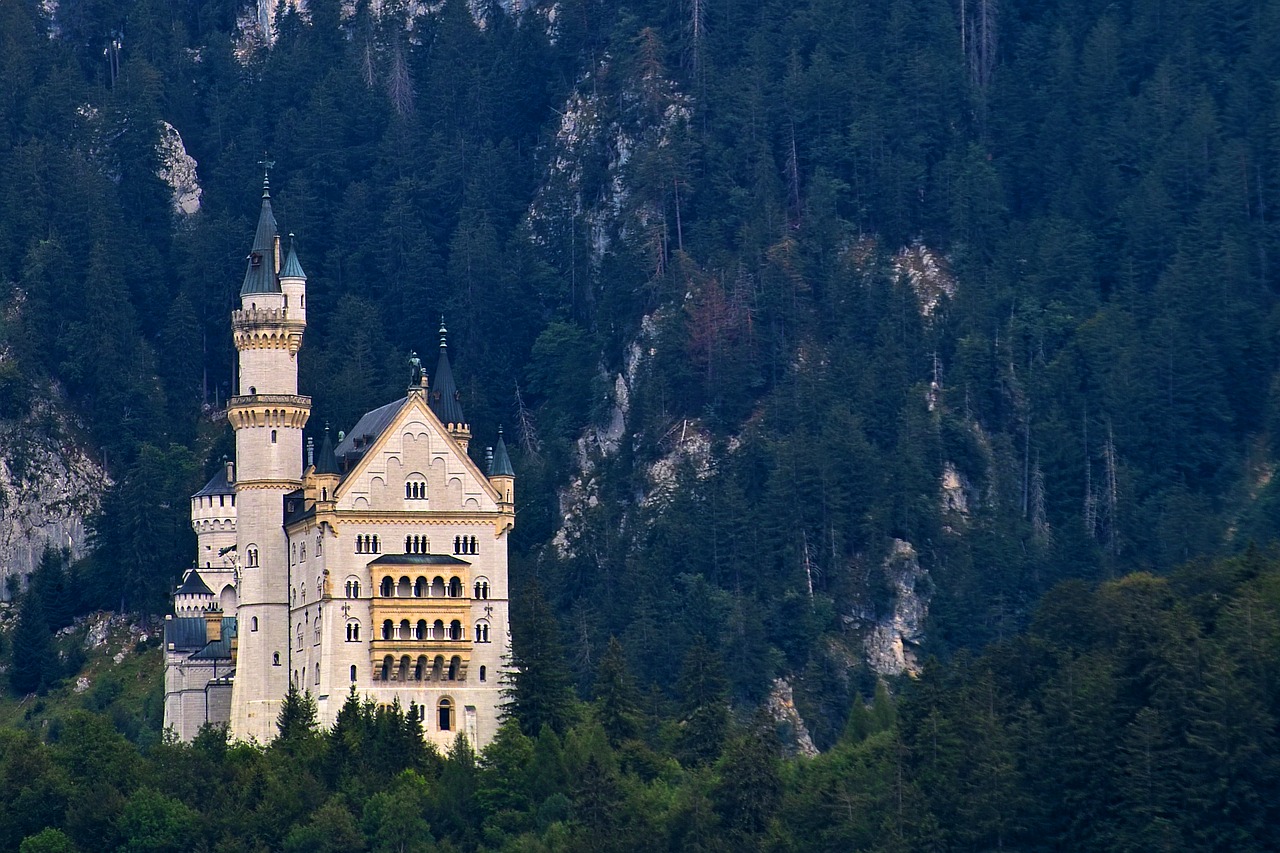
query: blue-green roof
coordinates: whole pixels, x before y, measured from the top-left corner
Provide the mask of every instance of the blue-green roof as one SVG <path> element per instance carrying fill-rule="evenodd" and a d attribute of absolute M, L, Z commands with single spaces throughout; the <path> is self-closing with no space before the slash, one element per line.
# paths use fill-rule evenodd
<path fill-rule="evenodd" d="M 264 187 L 260 215 L 252 247 L 250 252 L 246 274 L 241 291 L 241 296 L 262 293 L 280 293 L 281 289 L 276 275 L 275 264 L 275 249 L 277 237 L 277 225 L 272 210 L 269 189 L 264 179 Z"/>
<path fill-rule="evenodd" d="M 297 278 L 305 280 L 306 276 L 298 260 L 295 249 L 293 235 L 290 233 L 290 241 L 289 248 L 286 259 L 280 274 L 280 278 Z"/>
<path fill-rule="evenodd" d="M 491 477 L 499 476 L 514 477 L 514 473 L 502 433 L 503 428 L 499 427 L 497 442 L 488 474 Z"/>

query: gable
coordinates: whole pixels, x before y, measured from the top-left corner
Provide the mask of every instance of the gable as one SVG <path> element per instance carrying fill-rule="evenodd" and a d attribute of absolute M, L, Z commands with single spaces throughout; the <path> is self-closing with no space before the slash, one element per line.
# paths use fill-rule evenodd
<path fill-rule="evenodd" d="M 481 513 L 498 511 L 496 492 L 472 461 L 447 432 L 419 395 L 411 395 L 380 432 L 362 457 L 345 477 L 336 491 L 337 509 L 341 511 L 416 511 Z"/>

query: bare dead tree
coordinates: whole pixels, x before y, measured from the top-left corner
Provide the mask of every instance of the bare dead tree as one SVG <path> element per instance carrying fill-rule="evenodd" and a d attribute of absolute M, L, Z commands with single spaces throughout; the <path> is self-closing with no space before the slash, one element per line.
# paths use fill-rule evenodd
<path fill-rule="evenodd" d="M 397 41 L 393 50 L 387 84 L 389 97 L 393 108 L 399 116 L 404 117 L 412 116 L 414 109 L 415 95 L 411 78 L 402 45 Z"/>
<path fill-rule="evenodd" d="M 1106 515 L 1107 550 L 1110 555 L 1115 556 L 1118 551 L 1117 541 L 1118 513 L 1118 493 L 1117 456 L 1111 424 L 1108 422 L 1108 435 L 1104 450 Z"/>
<path fill-rule="evenodd" d="M 516 424 L 521 448 L 526 455 L 536 458 L 540 451 L 541 445 L 533 415 L 523 400 L 521 392 L 517 383 L 515 390 L 516 416 Z"/>

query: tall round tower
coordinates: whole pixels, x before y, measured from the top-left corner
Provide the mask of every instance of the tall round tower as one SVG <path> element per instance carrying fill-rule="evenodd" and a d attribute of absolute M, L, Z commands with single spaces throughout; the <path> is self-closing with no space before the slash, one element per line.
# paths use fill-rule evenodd
<path fill-rule="evenodd" d="M 291 249 L 286 263 L 282 253 L 267 182 L 265 178 L 261 210 L 241 294 L 241 309 L 232 313 L 232 329 L 239 356 L 238 394 L 228 400 L 228 417 L 236 434 L 236 537 L 240 574 L 237 616 L 237 652 L 230 727 L 233 738 L 266 742 L 275 736 L 276 719 L 289 685 L 289 549 L 283 525 L 285 496 L 302 486 L 303 430 L 310 412 L 310 398 L 297 393 L 297 357 L 305 328 L 305 278 Z"/>

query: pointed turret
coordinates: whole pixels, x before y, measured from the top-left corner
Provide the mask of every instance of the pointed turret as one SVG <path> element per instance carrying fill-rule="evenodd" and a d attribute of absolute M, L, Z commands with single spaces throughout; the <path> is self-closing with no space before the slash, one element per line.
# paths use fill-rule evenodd
<path fill-rule="evenodd" d="M 497 443 L 495 448 L 491 465 L 488 474 L 490 478 L 501 476 L 515 477 L 503 436 L 503 428 L 499 425 Z"/>
<path fill-rule="evenodd" d="M 301 266 L 296 253 L 295 246 L 295 236 L 292 232 L 288 235 L 290 239 L 289 248 L 286 259 L 280 273 L 280 278 L 294 278 L 306 281 L 306 275 Z"/>
<path fill-rule="evenodd" d="M 500 425 L 498 432 L 498 438 L 489 467 L 488 476 L 491 483 L 498 493 L 498 506 L 502 516 L 502 529 L 509 530 L 514 526 L 514 481 L 515 477 L 503 436 L 503 431 Z"/>
<path fill-rule="evenodd" d="M 290 232 L 288 252 L 279 274 L 279 284 L 284 297 L 284 305 L 287 319 L 292 323 L 306 325 L 306 276 L 297 257 L 294 234 Z"/>
<path fill-rule="evenodd" d="M 329 424 L 326 423 L 323 437 L 319 451 L 315 461 L 315 475 L 335 475 L 339 473 L 335 452 L 335 446 L 331 434 Z"/>
<path fill-rule="evenodd" d="M 460 394 L 453 377 L 448 355 L 447 342 L 447 331 L 442 317 L 440 329 L 440 346 L 439 357 L 430 395 L 430 405 L 436 415 L 465 450 L 470 437 L 470 431 L 460 403 Z"/>
<path fill-rule="evenodd" d="M 252 247 L 248 259 L 248 265 L 240 296 L 263 293 L 280 293 L 281 289 L 277 277 L 277 271 L 279 267 L 277 225 L 272 211 L 268 177 L 264 177 L 263 194 L 260 215 Z"/>

